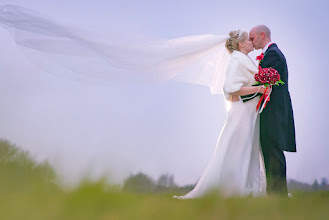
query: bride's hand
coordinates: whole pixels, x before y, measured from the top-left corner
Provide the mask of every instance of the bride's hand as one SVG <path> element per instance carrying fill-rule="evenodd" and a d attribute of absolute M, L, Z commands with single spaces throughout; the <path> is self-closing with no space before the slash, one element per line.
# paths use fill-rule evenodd
<path fill-rule="evenodd" d="M 231 101 L 234 102 L 239 101 L 239 97 L 236 95 L 232 95 Z"/>
<path fill-rule="evenodd" d="M 265 87 L 261 85 L 262 86 L 258 86 L 259 92 L 258 93 L 264 94 L 266 89 Z"/>
<path fill-rule="evenodd" d="M 267 95 L 271 94 L 270 93 L 270 90 L 272 89 L 269 88 L 266 90 L 266 87 L 262 86 L 258 86 L 261 87 L 259 91 L 259 93 L 264 94 L 265 93 Z M 266 93 L 265 92 L 266 91 Z"/>

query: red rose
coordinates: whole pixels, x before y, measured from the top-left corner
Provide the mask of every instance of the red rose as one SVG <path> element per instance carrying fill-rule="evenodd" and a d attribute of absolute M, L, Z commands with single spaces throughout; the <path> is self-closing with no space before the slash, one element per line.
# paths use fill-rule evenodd
<path fill-rule="evenodd" d="M 260 77 L 260 82 L 264 84 L 265 83 L 267 83 L 267 77 L 263 76 L 265 77 Z"/>
<path fill-rule="evenodd" d="M 256 57 L 256 60 L 260 60 L 259 61 L 263 60 L 264 56 L 264 53 L 261 53 L 260 55 Z"/>
<path fill-rule="evenodd" d="M 259 73 L 260 77 L 266 77 L 266 73 L 263 71 Z"/>
<path fill-rule="evenodd" d="M 271 68 L 270 67 L 269 72 L 272 74 L 277 74 L 278 73 L 275 69 Z"/>

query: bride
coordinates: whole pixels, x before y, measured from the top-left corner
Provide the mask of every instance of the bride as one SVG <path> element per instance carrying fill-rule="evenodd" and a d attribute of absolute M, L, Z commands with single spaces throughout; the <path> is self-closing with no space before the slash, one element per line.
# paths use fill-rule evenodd
<path fill-rule="evenodd" d="M 14 39 L 16 43 L 26 55 L 26 57 L 49 72 L 62 73 L 67 76 L 72 73 L 100 79 L 115 79 L 126 76 L 139 78 L 143 77 L 152 80 L 164 80 L 175 79 L 181 81 L 200 84 L 208 86 L 213 94 L 220 94 L 224 92 L 225 98 L 231 103 L 226 122 L 219 137 L 217 145 L 210 163 L 193 190 L 186 195 L 177 198 L 192 198 L 202 196 L 213 190 L 219 191 L 223 196 L 238 196 L 251 195 L 256 196 L 265 194 L 265 180 L 263 160 L 260 150 L 258 114 L 256 108 L 258 97 L 244 103 L 240 96 L 258 93 L 264 93 L 264 88 L 250 85 L 255 84 L 254 75 L 259 70 L 247 54 L 255 49 L 246 32 L 236 31 L 229 32 L 229 36 L 203 35 L 183 37 L 150 45 L 141 44 L 140 47 L 121 47 L 108 40 L 104 42 L 100 42 L 99 38 L 88 38 L 74 29 L 68 28 L 25 8 L 13 5 L 0 5 L 0 25 L 9 30 L 14 30 Z"/>
<path fill-rule="evenodd" d="M 255 108 L 260 98 L 257 97 L 249 101 L 244 103 L 240 96 L 265 92 L 261 86 L 250 86 L 255 83 L 254 79 L 254 75 L 259 70 L 247 54 L 255 49 L 247 33 L 239 30 L 229 32 L 230 36 L 225 45 L 230 54 L 230 59 L 227 67 L 225 80 L 223 86 L 224 94 L 226 99 L 231 102 L 231 106 L 228 112 L 227 118 L 218 140 L 212 159 L 193 190 L 184 196 L 174 197 L 183 199 L 199 197 L 204 195 L 212 191 L 218 191 L 224 196 L 241 196 L 250 195 L 257 196 L 265 194 L 266 185 L 262 155 L 260 151 L 259 130 L 259 118 Z"/>

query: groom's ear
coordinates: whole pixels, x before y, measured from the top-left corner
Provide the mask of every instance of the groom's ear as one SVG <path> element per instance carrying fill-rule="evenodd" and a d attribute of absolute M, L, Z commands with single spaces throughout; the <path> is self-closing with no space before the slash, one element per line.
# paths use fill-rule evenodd
<path fill-rule="evenodd" d="M 260 37 L 263 41 L 264 40 L 266 36 L 264 32 L 262 32 L 260 33 Z"/>

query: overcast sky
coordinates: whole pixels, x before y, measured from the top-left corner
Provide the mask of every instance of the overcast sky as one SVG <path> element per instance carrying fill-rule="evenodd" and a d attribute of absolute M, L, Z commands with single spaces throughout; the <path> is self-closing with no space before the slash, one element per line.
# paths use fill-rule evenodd
<path fill-rule="evenodd" d="M 138 83 L 121 83 L 115 82 L 105 85 L 92 84 L 87 81 L 77 82 L 64 77 L 50 74 L 30 63 L 13 41 L 10 34 L 4 29 L 0 27 L 0 104 L 0 137 L 30 151 L 33 156 L 39 160 L 48 159 L 66 182 L 74 182 L 84 175 L 96 177 L 106 174 L 115 182 L 120 182 L 129 174 L 141 171 L 150 175 L 155 179 L 162 173 L 173 173 L 176 181 L 180 185 L 195 183 L 202 173 L 211 157 L 226 116 L 225 104 L 222 95 L 211 95 L 209 89 L 203 86 L 172 82 L 155 85 Z M 149 0 L 132 1 L 92 0 L 81 1 L 75 0 L 65 1 L 25 0 L 12 2 L 39 11 L 60 22 L 88 30 L 99 31 L 116 34 L 122 33 L 142 36 L 165 39 L 198 34 L 225 34 L 234 29 L 249 30 L 257 24 L 265 24 L 272 30 L 272 40 L 277 43 L 287 59 L 289 71 L 289 83 L 294 111 L 298 153 L 287 153 L 288 178 L 311 183 L 314 179 L 329 178 L 328 115 L 327 86 L 329 79 L 327 65 L 329 27 L 328 2 L 319 0 L 292 2 L 279 0 L 269 4 L 262 1 L 217 1 L 165 0 L 154 1 Z M 254 57 L 261 52 L 256 51 L 250 54 Z"/>

